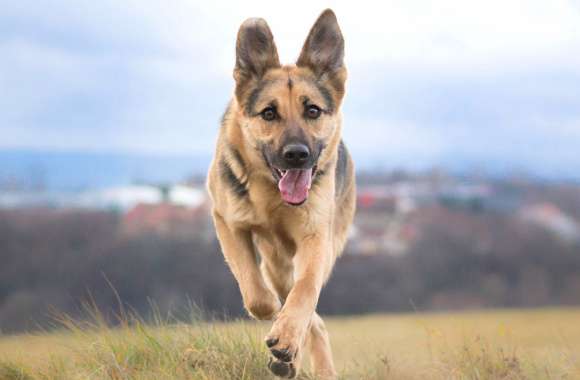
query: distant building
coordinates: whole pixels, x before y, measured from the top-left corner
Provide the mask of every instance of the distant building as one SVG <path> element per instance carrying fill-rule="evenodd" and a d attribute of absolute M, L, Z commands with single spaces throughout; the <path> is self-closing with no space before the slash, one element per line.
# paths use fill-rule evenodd
<path fill-rule="evenodd" d="M 447 207 L 454 208 L 466 209 L 474 211 L 481 211 L 488 207 L 488 201 L 494 193 L 489 185 L 457 183 L 441 187 L 438 192 L 438 198 L 440 202 Z"/>
<path fill-rule="evenodd" d="M 125 186 L 114 187 L 97 190 L 93 190 L 81 193 L 76 196 L 71 196 L 71 203 L 78 207 L 94 209 L 106 209 L 125 212 L 139 204 L 154 204 L 162 202 L 163 198 L 162 191 L 157 187 L 149 185 L 129 185 Z"/>
<path fill-rule="evenodd" d="M 176 185 L 169 188 L 167 196 L 167 201 L 172 204 L 179 205 L 192 208 L 197 208 L 206 202 L 207 198 L 206 191 L 202 188 L 198 188 L 190 186 L 180 185 Z"/>
<path fill-rule="evenodd" d="M 529 205 L 520 210 L 519 217 L 524 221 L 541 227 L 557 236 L 561 239 L 568 242 L 575 242 L 580 241 L 580 224 L 573 218 L 569 216 L 554 204 L 546 202 Z"/>
<path fill-rule="evenodd" d="M 79 207 L 97 209 L 107 209 L 122 212 L 126 212 L 134 208 L 138 205 L 151 205 L 164 203 L 182 206 L 192 208 L 196 208 L 203 204 L 206 200 L 206 195 L 203 189 L 183 185 L 165 186 L 141 185 L 128 185 L 97 190 L 93 190 L 79 194 L 71 199 L 72 203 Z"/>
<path fill-rule="evenodd" d="M 192 208 L 196 208 L 206 202 L 206 193 L 204 188 L 181 185 L 161 186 L 142 184 L 119 186 L 75 192 L 23 191 L 0 191 L 0 208 L 59 208 L 63 209 L 72 208 L 112 211 L 124 213 L 141 204 L 154 204 L 167 203 Z"/>
<path fill-rule="evenodd" d="M 153 233 L 163 235 L 189 237 L 208 237 L 210 228 L 209 212 L 203 204 L 196 208 L 168 203 L 162 203 L 158 204 L 138 204 L 126 213 L 123 219 L 122 228 L 123 233 L 130 235 L 140 235 L 149 233 Z"/>
<path fill-rule="evenodd" d="M 356 236 L 351 242 L 349 251 L 357 254 L 370 255 L 378 254 L 399 255 L 405 254 L 415 238 L 416 234 L 412 226 L 408 225 L 408 217 L 417 207 L 414 198 L 422 196 L 415 189 L 404 184 L 382 186 L 376 185 L 363 187 L 358 190 L 357 200 L 358 210 L 355 218 Z"/>
<path fill-rule="evenodd" d="M 370 187 L 363 187 L 357 190 L 357 207 L 359 210 L 364 209 L 385 212 L 393 214 L 407 214 L 416 208 L 415 194 L 400 186 L 395 187 L 389 186 L 374 186 Z"/>

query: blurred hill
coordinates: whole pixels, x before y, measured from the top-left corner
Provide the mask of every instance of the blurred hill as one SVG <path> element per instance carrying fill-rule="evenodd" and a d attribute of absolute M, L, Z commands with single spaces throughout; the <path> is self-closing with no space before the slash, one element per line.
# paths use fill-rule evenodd
<path fill-rule="evenodd" d="M 75 151 L 0 150 L 0 190 L 30 190 L 73 191 L 136 183 L 174 183 L 189 177 L 204 176 L 212 157 L 210 153 L 200 153 L 188 155 L 171 155 L 136 153 L 118 153 Z M 495 178 L 522 176 L 544 181 L 559 181 L 580 182 L 580 175 L 573 165 L 544 165 L 513 161 L 504 161 L 490 157 L 480 158 L 457 155 L 440 157 L 436 160 L 418 160 L 414 157 L 382 158 L 376 154 L 359 153 L 354 155 L 358 171 L 382 172 L 400 169 L 410 171 L 426 171 L 436 168 L 460 176 L 468 176 L 476 173 Z"/>
<path fill-rule="evenodd" d="M 357 212 L 348 245 L 320 299 L 319 311 L 328 314 L 347 314 L 395 311 L 465 309 L 496 307 L 531 307 L 580 304 L 580 185 L 539 181 L 518 177 L 495 179 L 473 172 L 469 177 L 456 176 L 440 170 L 421 172 L 392 171 L 380 172 L 360 170 L 358 174 Z M 76 317 L 82 316 L 81 303 L 90 300 L 106 313 L 117 306 L 113 284 L 125 303 L 142 315 L 147 315 L 153 300 L 161 312 L 177 316 L 193 302 L 211 314 L 237 316 L 244 314 L 238 289 L 220 253 L 210 216 L 210 206 L 201 176 L 176 183 L 157 184 L 146 183 L 54 194 L 41 191 L 0 191 L 0 331 L 10 332 L 50 325 L 49 310 L 54 307 Z"/>
<path fill-rule="evenodd" d="M 192 155 L 162 155 L 146 154 L 73 152 L 18 150 L 0 150 L 0 188 L 40 188 L 45 190 L 70 191 L 127 184 L 137 182 L 174 182 L 195 174 L 205 173 L 212 157 L 206 154 Z"/>

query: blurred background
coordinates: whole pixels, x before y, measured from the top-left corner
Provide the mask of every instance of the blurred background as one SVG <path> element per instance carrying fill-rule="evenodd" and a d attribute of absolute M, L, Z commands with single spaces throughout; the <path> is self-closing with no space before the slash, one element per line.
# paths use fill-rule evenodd
<path fill-rule="evenodd" d="M 194 303 L 214 317 L 244 315 L 237 286 L 223 261 L 211 222 L 204 182 L 222 112 L 232 92 L 236 29 L 246 17 L 266 17 L 273 31 L 282 61 L 293 63 L 312 23 L 326 6 L 335 9 L 346 40 L 346 62 L 349 70 L 348 91 L 344 106 L 344 138 L 358 166 L 358 211 L 349 244 L 322 296 L 318 310 L 324 314 L 337 314 L 560 305 L 580 305 L 580 3 L 576 0 L 526 1 L 386 1 L 379 3 L 325 1 L 259 2 L 130 0 L 122 1 L 23 0 L 2 4 L 0 15 L 0 332 L 15 332 L 50 326 L 52 308 L 81 317 L 83 303 L 89 300 L 106 312 L 118 308 L 114 287 L 125 304 L 147 317 L 152 305 L 178 317 Z"/>

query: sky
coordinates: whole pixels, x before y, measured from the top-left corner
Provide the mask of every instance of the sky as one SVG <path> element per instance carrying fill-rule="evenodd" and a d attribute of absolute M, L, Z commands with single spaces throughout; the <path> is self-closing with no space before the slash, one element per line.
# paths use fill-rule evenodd
<path fill-rule="evenodd" d="M 285 2 L 246 0 L 241 2 L 178 0 L 21 0 L 4 3 L 0 8 L 0 149 L 34 149 L 39 150 L 173 154 L 208 154 L 212 153 L 221 114 L 233 90 L 232 72 L 235 53 L 235 37 L 240 23 L 248 17 L 264 17 L 271 26 L 282 62 L 292 63 L 297 57 L 309 29 L 321 11 L 330 6 L 336 13 L 346 41 L 346 63 L 349 73 L 344 107 L 344 138 L 356 159 L 382 166 L 472 165 L 482 167 L 529 168 L 545 173 L 575 173 L 580 160 L 580 0 L 468 1 L 464 0 L 348 1 L 300 1 Z"/>

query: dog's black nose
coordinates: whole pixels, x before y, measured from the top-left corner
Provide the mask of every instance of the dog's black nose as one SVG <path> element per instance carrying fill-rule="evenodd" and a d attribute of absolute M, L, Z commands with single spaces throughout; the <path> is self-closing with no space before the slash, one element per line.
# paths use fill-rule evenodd
<path fill-rule="evenodd" d="M 282 153 L 283 158 L 287 165 L 291 167 L 298 167 L 304 165 L 308 160 L 310 156 L 310 151 L 308 147 L 303 144 L 296 143 L 292 144 L 288 144 L 283 148 Z"/>

